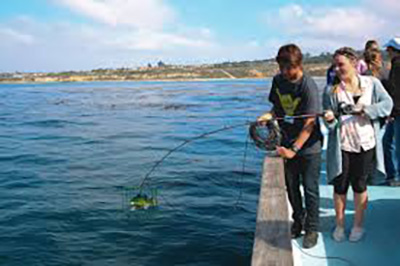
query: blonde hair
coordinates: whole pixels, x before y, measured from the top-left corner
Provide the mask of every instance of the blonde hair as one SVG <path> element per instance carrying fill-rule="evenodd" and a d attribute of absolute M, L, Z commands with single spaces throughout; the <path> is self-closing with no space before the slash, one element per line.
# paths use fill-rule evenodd
<path fill-rule="evenodd" d="M 340 84 L 336 84 L 332 86 L 331 91 L 332 94 L 336 94 L 339 93 Z"/>
<path fill-rule="evenodd" d="M 358 60 L 359 59 L 357 54 L 354 49 L 353 49 L 349 47 L 343 47 L 337 50 L 336 50 L 333 56 L 333 58 L 334 58 L 339 55 L 341 55 L 346 57 L 352 61 L 357 62 Z"/>

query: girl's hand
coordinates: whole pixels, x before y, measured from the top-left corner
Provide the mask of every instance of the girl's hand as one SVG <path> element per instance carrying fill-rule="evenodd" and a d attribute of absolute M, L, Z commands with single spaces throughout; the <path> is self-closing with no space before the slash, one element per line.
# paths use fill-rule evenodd
<path fill-rule="evenodd" d="M 358 115 L 364 116 L 365 115 L 364 110 L 364 105 L 360 104 L 357 104 L 354 108 L 354 113 Z"/>
<path fill-rule="evenodd" d="M 281 146 L 277 146 L 277 152 L 282 158 L 291 159 L 294 157 L 295 157 L 296 153 L 290 149 L 289 149 Z"/>
<path fill-rule="evenodd" d="M 394 122 L 394 117 L 388 116 L 390 117 L 387 117 L 385 122 L 388 123 L 392 122 L 393 120 Z"/>
<path fill-rule="evenodd" d="M 329 123 L 333 121 L 335 118 L 335 116 L 332 110 L 326 110 L 324 113 L 324 120 Z"/>

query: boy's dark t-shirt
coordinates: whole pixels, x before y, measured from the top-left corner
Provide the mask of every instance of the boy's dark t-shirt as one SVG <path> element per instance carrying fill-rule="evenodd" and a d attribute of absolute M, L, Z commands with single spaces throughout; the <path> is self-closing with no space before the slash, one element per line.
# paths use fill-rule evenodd
<path fill-rule="evenodd" d="M 271 90 L 269 96 L 269 100 L 273 105 L 273 110 L 276 116 L 279 117 L 317 114 L 321 112 L 321 105 L 319 97 L 318 87 L 312 78 L 306 75 L 304 75 L 298 82 L 294 83 L 287 80 L 280 74 L 278 74 L 273 79 Z M 289 148 L 291 147 L 298 137 L 303 128 L 306 118 L 298 118 L 296 119 L 289 119 L 279 120 L 279 125 L 283 134 L 282 146 Z M 314 128 L 309 138 L 305 143 L 300 151 L 300 154 L 308 154 L 317 153 L 321 151 L 322 136 L 318 118 L 317 118 Z"/>

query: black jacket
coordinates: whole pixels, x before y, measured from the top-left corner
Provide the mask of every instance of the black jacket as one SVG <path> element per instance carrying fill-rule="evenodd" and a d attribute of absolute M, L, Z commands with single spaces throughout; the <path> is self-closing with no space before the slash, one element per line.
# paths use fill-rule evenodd
<path fill-rule="evenodd" d="M 390 84 L 389 89 L 389 93 L 393 100 L 393 107 L 392 116 L 400 116 L 400 56 L 396 56 L 398 57 L 393 58 L 391 64 L 392 62 L 392 64 L 389 76 L 389 82 Z"/>

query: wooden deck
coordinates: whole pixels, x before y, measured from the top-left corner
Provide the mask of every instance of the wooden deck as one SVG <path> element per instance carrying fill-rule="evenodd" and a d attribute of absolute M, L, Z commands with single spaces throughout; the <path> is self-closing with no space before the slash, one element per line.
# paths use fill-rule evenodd
<path fill-rule="evenodd" d="M 293 265 L 292 245 L 290 237 L 290 223 L 284 177 L 283 159 L 278 157 L 269 157 L 267 156 L 264 161 L 262 178 L 258 205 L 256 227 L 252 259 L 252 266 L 289 266 Z"/>

